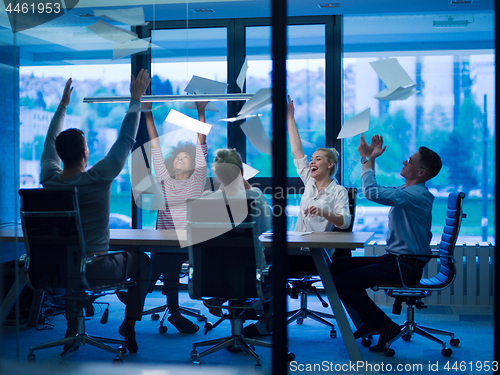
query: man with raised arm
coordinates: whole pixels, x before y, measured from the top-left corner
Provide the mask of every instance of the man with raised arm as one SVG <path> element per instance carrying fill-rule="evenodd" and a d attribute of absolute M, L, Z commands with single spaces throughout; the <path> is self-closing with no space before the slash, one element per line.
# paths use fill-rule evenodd
<path fill-rule="evenodd" d="M 67 81 L 60 104 L 53 117 L 48 130 L 41 161 L 41 182 L 44 187 L 77 187 L 81 222 L 88 255 L 107 254 L 87 267 L 87 277 L 91 285 L 109 284 L 122 277 L 125 265 L 127 269 L 127 274 L 137 284 L 129 289 L 125 312 L 125 318 L 119 329 L 119 333 L 124 336 L 127 349 L 132 353 L 136 353 L 138 348 L 135 336 L 135 321 L 141 320 L 144 302 L 151 270 L 151 262 L 146 254 L 138 252 L 129 252 L 122 254 L 108 253 L 109 237 L 110 193 L 112 183 L 123 167 L 135 141 L 140 117 L 140 100 L 150 82 L 148 71 L 143 69 L 138 73 L 137 78 L 131 77 L 130 90 L 131 94 L 130 109 L 124 118 L 117 139 L 106 156 L 86 171 L 89 154 L 89 149 L 83 133 L 80 129 L 68 129 L 62 132 L 67 107 L 70 101 L 72 78 Z M 77 317 L 67 313 L 67 336 L 75 335 L 77 330 Z"/>

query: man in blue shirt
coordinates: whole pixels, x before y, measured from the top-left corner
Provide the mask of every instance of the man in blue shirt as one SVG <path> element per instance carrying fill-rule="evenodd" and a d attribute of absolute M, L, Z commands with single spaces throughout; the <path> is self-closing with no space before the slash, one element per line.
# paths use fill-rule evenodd
<path fill-rule="evenodd" d="M 427 255 L 432 254 L 430 250 L 433 196 L 424 183 L 437 175 L 442 165 L 440 157 L 433 151 L 425 147 L 420 147 L 404 164 L 401 174 L 406 183 L 398 187 L 385 187 L 377 184 L 375 176 L 375 159 L 383 154 L 387 146 L 383 146 L 383 138 L 375 134 L 369 146 L 362 133 L 358 149 L 361 156 L 363 193 L 368 200 L 392 207 L 389 213 L 389 230 L 385 255 L 376 257 L 337 258 L 332 265 L 332 274 L 339 296 L 344 303 L 356 310 L 363 323 L 354 334 L 355 339 L 371 333 L 380 333 L 378 344 L 371 346 L 370 351 L 380 352 L 384 351 L 386 343 L 395 337 L 402 328 L 390 319 L 374 302 L 367 294 L 366 289 L 381 284 L 395 284 L 402 283 L 396 257 L 401 254 L 410 254 Z M 427 258 L 401 258 L 399 261 L 404 282 L 408 284 L 418 283 L 421 278 L 423 268 L 427 262 Z"/>

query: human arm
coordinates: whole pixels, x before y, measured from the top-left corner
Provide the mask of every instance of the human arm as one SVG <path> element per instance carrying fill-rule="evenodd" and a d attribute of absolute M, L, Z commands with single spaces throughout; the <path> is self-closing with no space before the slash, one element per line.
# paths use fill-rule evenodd
<path fill-rule="evenodd" d="M 151 147 L 156 148 L 160 148 L 160 145 L 157 131 L 154 122 L 153 116 L 151 111 L 147 111 L 149 112 L 145 112 L 145 116 L 148 134 L 150 139 Z M 141 107 L 147 109 L 151 109 L 152 107 L 152 103 L 150 102 L 143 102 L 145 103 L 141 103 Z"/>
<path fill-rule="evenodd" d="M 308 207 L 304 210 L 304 215 L 313 217 L 318 216 L 325 218 L 329 222 L 342 229 L 345 229 L 349 227 L 351 223 L 351 215 L 349 209 L 349 201 L 347 191 L 344 187 L 337 185 L 336 189 L 330 194 L 334 194 L 334 199 L 328 201 L 324 204 L 320 206 L 313 205 Z"/>
<path fill-rule="evenodd" d="M 196 102 L 196 105 L 198 113 L 198 120 L 202 122 L 205 122 L 205 108 L 208 103 L 208 102 L 204 101 L 206 102 Z M 206 142 L 206 135 L 201 133 L 198 133 L 197 144 L 205 144 Z"/>
<path fill-rule="evenodd" d="M 44 147 L 41 159 L 41 182 L 43 183 L 44 178 L 52 171 L 61 171 L 61 161 L 56 151 L 55 144 L 55 140 L 63 128 L 66 111 L 66 107 L 69 105 L 71 94 L 73 90 L 71 77 L 66 83 L 60 103 L 51 121 L 44 144 Z"/>
<path fill-rule="evenodd" d="M 365 137 L 363 133 L 361 133 L 360 144 L 359 142 L 358 151 L 361 157 L 368 157 L 370 160 L 362 164 L 362 170 L 364 171 L 370 169 L 375 170 L 375 159 L 381 155 L 382 155 L 385 150 L 387 146 L 383 146 L 383 137 L 376 134 L 372 137 L 370 145 L 367 144 Z"/>
<path fill-rule="evenodd" d="M 294 116 L 294 106 L 292 100 L 288 94 L 287 115 L 287 122 L 288 134 L 292 153 L 295 159 L 300 159 L 304 157 L 302 145 L 299 133 L 298 132 Z"/>

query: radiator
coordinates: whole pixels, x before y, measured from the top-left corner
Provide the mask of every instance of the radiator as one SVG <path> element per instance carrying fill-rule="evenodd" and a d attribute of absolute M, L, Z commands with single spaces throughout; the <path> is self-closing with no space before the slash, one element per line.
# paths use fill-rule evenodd
<path fill-rule="evenodd" d="M 424 300 L 427 305 L 454 305 L 458 306 L 465 305 L 470 306 L 489 305 L 493 305 L 493 280 L 494 276 L 493 265 L 493 255 L 495 247 L 490 243 L 481 242 L 476 244 L 464 243 L 455 247 L 456 273 L 456 277 L 453 283 L 446 289 L 439 291 L 435 291 Z M 364 256 L 370 256 L 381 255 L 385 254 L 385 242 L 379 242 L 371 241 L 365 248 Z M 394 299 L 386 296 L 385 292 L 382 290 L 375 292 L 369 289 L 368 292 L 377 304 L 393 305 Z M 438 259 L 431 259 L 424 270 L 423 277 L 432 277 L 437 274 L 439 266 Z M 437 245 L 431 245 L 432 250 L 437 249 Z"/>

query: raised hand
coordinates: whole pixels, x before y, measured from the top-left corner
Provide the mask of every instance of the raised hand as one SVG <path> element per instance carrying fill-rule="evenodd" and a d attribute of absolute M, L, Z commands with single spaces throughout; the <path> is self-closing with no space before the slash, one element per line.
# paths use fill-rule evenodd
<path fill-rule="evenodd" d="M 365 139 L 365 137 L 363 133 L 361 133 L 361 136 L 360 141 L 358 147 L 358 151 L 361 157 L 365 156 L 367 157 L 371 156 L 371 155 L 373 148 L 369 145 L 368 145 Z M 372 138 L 372 142 L 373 144 L 373 140 Z"/>
<path fill-rule="evenodd" d="M 65 109 L 68 105 L 70 101 L 71 94 L 73 90 L 73 87 L 71 87 L 72 81 L 72 77 L 71 79 L 70 77 L 66 83 L 61 101 L 60 100 L 60 105 L 65 107 Z"/>
<path fill-rule="evenodd" d="M 148 86 L 150 82 L 149 74 L 147 69 L 141 69 L 136 78 L 131 74 L 131 82 L 130 86 L 131 98 L 140 101 Z"/>
<path fill-rule="evenodd" d="M 287 112 L 287 118 L 294 118 L 294 107 L 293 100 L 291 100 L 290 95 L 288 95 Z"/>
<path fill-rule="evenodd" d="M 383 146 L 383 138 L 381 135 L 374 145 L 373 148 L 371 155 L 370 154 L 371 158 L 375 158 L 383 154 L 387 146 Z"/>

